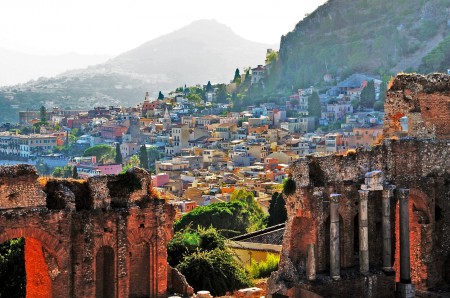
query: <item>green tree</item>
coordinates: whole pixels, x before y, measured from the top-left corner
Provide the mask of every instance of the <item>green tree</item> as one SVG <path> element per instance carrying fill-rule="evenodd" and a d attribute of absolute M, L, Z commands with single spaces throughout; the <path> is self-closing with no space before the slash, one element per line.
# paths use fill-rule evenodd
<path fill-rule="evenodd" d="M 45 106 L 41 106 L 40 111 L 40 118 L 41 122 L 46 122 L 47 120 L 47 114 Z"/>
<path fill-rule="evenodd" d="M 158 99 L 159 100 L 163 100 L 164 98 L 164 96 L 162 92 L 160 91 L 159 90 Z"/>
<path fill-rule="evenodd" d="M 149 168 L 149 164 L 147 150 L 145 145 L 142 145 L 140 148 L 139 154 L 140 166 L 141 167 L 145 169 L 147 169 Z"/>
<path fill-rule="evenodd" d="M 26 275 L 25 270 L 24 247 L 24 238 L 19 238 L 17 239 L 13 239 L 0 244 L 0 297 L 6 297 L 17 298 L 26 296 Z"/>
<path fill-rule="evenodd" d="M 168 244 L 167 251 L 168 249 L 168 261 L 171 266 L 174 267 L 178 266 L 184 256 L 191 254 L 197 250 L 206 251 L 210 251 L 216 249 L 225 249 L 225 238 L 214 228 L 212 226 L 205 228 L 199 226 L 195 229 L 188 227 L 175 233 L 173 237 Z"/>
<path fill-rule="evenodd" d="M 67 178 L 71 177 L 73 172 L 72 171 L 72 167 L 70 166 L 66 166 L 62 167 L 55 167 L 53 170 L 51 175 L 54 177 L 61 178 Z"/>
<path fill-rule="evenodd" d="M 313 92 L 311 96 L 309 96 L 308 101 L 308 108 L 309 116 L 318 118 L 318 120 L 321 116 L 321 107 L 320 98 L 317 92 Z"/>
<path fill-rule="evenodd" d="M 248 274 L 234 259 L 231 253 L 226 250 L 220 249 L 216 249 L 211 251 L 197 251 L 185 257 L 181 263 L 176 268 L 186 277 L 188 282 L 196 291 L 201 290 L 208 290 L 214 296 L 222 296 L 229 292 L 242 288 L 251 286 L 251 281 Z"/>
<path fill-rule="evenodd" d="M 133 155 L 132 155 L 129 161 L 122 169 L 121 174 L 123 174 L 127 172 L 130 168 L 134 167 L 138 167 L 140 164 L 139 156 L 135 154 Z"/>
<path fill-rule="evenodd" d="M 276 61 L 278 58 L 278 52 L 276 51 L 268 51 L 266 55 L 265 64 L 269 64 Z"/>
<path fill-rule="evenodd" d="M 216 84 L 217 90 L 217 94 L 216 99 L 218 103 L 223 103 L 227 102 L 228 93 L 227 93 L 226 89 L 226 85 L 224 84 L 218 84 L 217 86 Z"/>
<path fill-rule="evenodd" d="M 41 175 L 49 175 L 50 173 L 50 168 L 48 164 L 43 161 L 43 159 L 38 159 L 38 161 L 36 163 L 36 168 L 40 176 Z"/>
<path fill-rule="evenodd" d="M 72 177 L 73 179 L 77 179 L 79 178 L 77 168 L 78 167 L 74 166 L 72 168 Z"/>
<path fill-rule="evenodd" d="M 380 85 L 380 89 L 379 96 L 378 100 L 382 102 L 384 105 L 384 102 L 386 98 L 387 87 L 387 83 L 386 82 L 382 82 Z"/>
<path fill-rule="evenodd" d="M 99 144 L 101 145 L 96 145 L 92 147 L 88 148 L 84 151 L 83 156 L 95 156 L 97 160 L 97 162 L 104 162 L 113 161 L 115 156 L 115 149 L 109 145 L 103 144 Z"/>
<path fill-rule="evenodd" d="M 287 212 L 285 206 L 285 201 L 283 197 L 282 193 L 275 192 L 272 196 L 269 207 L 269 212 L 268 225 L 269 227 L 275 225 L 283 223 L 287 220 Z"/>
<path fill-rule="evenodd" d="M 376 111 L 383 111 L 384 109 L 384 102 L 380 100 L 379 100 L 375 102 L 373 106 L 373 109 Z"/>
<path fill-rule="evenodd" d="M 115 154 L 115 163 L 120 164 L 121 164 L 123 160 L 122 161 L 122 156 L 121 152 L 120 145 L 119 143 L 116 143 Z"/>
<path fill-rule="evenodd" d="M 210 92 L 213 91 L 213 88 L 210 81 L 208 81 L 208 82 L 205 89 L 206 92 Z"/>
<path fill-rule="evenodd" d="M 243 202 L 246 206 L 246 210 L 250 213 L 249 224 L 247 228 L 247 232 L 252 232 L 261 229 L 265 228 L 266 216 L 257 202 L 254 197 L 253 193 L 242 189 L 239 190 L 234 190 L 230 197 L 230 202 L 238 201 Z"/>
<path fill-rule="evenodd" d="M 360 105 L 366 108 L 372 108 L 375 102 L 376 98 L 374 81 L 372 80 L 373 81 L 369 81 L 367 85 L 361 92 L 360 99 Z"/>
<path fill-rule="evenodd" d="M 202 97 L 198 94 L 194 93 L 190 93 L 187 95 L 187 99 L 192 102 L 196 104 L 198 104 L 202 101 Z"/>
<path fill-rule="evenodd" d="M 251 226 L 250 217 L 251 215 L 247 208 L 246 204 L 241 201 L 235 201 L 233 202 L 215 203 L 205 206 L 199 206 L 192 211 L 182 216 L 174 225 L 174 230 L 179 231 L 189 226 L 196 230 L 198 226 L 207 227 L 211 226 L 218 230 L 224 237 L 231 237 L 246 233 L 247 232 L 247 228 Z"/>
<path fill-rule="evenodd" d="M 233 83 L 240 84 L 241 82 L 241 77 L 240 72 L 238 68 L 236 68 L 234 77 L 233 82 Z"/>

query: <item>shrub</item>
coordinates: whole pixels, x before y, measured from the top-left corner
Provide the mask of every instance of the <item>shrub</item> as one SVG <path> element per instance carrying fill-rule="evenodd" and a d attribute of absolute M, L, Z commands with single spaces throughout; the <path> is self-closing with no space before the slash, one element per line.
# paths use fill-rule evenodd
<path fill-rule="evenodd" d="M 296 184 L 292 177 L 288 177 L 283 180 L 283 193 L 288 196 L 294 194 L 296 190 Z"/>
<path fill-rule="evenodd" d="M 266 261 L 257 262 L 254 260 L 251 261 L 251 265 L 247 266 L 247 270 L 252 277 L 253 278 L 262 278 L 269 277 L 272 272 L 278 270 L 279 259 L 281 259 L 277 255 L 269 253 L 266 258 Z"/>

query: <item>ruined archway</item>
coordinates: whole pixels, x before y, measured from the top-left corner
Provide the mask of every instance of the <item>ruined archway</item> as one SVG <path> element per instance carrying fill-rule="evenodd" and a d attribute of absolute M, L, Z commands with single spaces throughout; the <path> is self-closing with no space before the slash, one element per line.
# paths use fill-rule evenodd
<path fill-rule="evenodd" d="M 431 215 L 427 202 L 429 202 L 429 198 L 423 193 L 415 189 L 411 189 L 409 197 L 409 206 L 408 204 L 409 214 L 410 242 L 410 253 L 411 275 L 411 279 L 417 289 L 424 289 L 428 288 L 428 276 L 430 259 L 428 260 L 430 254 L 433 247 Z M 399 201 L 396 205 L 395 226 L 395 237 L 396 241 L 395 246 L 395 259 L 394 266 L 396 273 L 396 281 L 400 281 L 400 258 L 399 211 Z"/>
<path fill-rule="evenodd" d="M 96 261 L 95 272 L 96 280 L 95 278 L 96 294 L 96 298 L 104 298 L 115 297 L 115 259 L 114 250 L 109 246 L 102 246 L 98 251 L 96 255 Z"/>
<path fill-rule="evenodd" d="M 148 243 L 144 242 L 132 246 L 132 250 L 130 252 L 130 298 L 145 297 L 150 297 L 150 247 Z"/>
<path fill-rule="evenodd" d="M 64 283 L 68 283 L 68 276 L 61 273 L 68 263 L 68 254 L 61 246 L 59 240 L 44 230 L 35 228 L 18 228 L 14 229 L 7 229 L 0 234 L 0 244 L 12 239 L 21 238 L 25 239 L 24 251 L 26 280 L 26 297 L 59 297 L 68 296 L 64 288 Z"/>
<path fill-rule="evenodd" d="M 313 219 L 308 217 L 295 217 L 292 223 L 291 229 L 292 233 L 291 243 L 291 255 L 290 257 L 293 263 L 297 268 L 300 267 L 306 268 L 307 248 L 308 244 L 313 244 L 316 240 L 316 229 L 315 224 Z"/>

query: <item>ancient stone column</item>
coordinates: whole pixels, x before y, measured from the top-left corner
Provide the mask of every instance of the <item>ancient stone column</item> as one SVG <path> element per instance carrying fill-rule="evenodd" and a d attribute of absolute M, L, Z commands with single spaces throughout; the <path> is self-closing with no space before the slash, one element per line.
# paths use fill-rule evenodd
<path fill-rule="evenodd" d="M 397 286 L 398 296 L 404 298 L 411 298 L 415 297 L 415 291 L 414 287 L 411 282 L 410 269 L 410 242 L 409 215 L 409 189 L 399 189 L 400 220 L 400 282 Z"/>
<path fill-rule="evenodd" d="M 394 192 L 395 186 L 393 185 L 387 185 L 382 193 L 382 226 L 383 248 L 383 270 L 388 271 L 392 271 L 392 252 L 391 231 L 391 219 L 390 204 L 390 200 L 393 195 L 393 190 Z"/>
<path fill-rule="evenodd" d="M 408 200 L 409 193 L 409 189 L 399 189 L 400 218 L 400 283 L 411 283 L 410 270 L 410 241 L 409 218 L 409 198 Z"/>
<path fill-rule="evenodd" d="M 369 190 L 359 190 L 359 194 L 360 198 L 359 203 L 359 245 L 360 249 L 359 253 L 360 265 L 360 273 L 369 273 L 369 256 L 368 233 L 368 202 Z"/>
<path fill-rule="evenodd" d="M 341 199 L 341 194 L 331 194 L 330 197 L 330 276 L 336 280 L 340 279 L 340 252 L 339 231 L 339 212 L 338 212 L 340 197 Z"/>
<path fill-rule="evenodd" d="M 316 270 L 315 257 L 315 253 L 314 248 L 315 250 L 315 245 L 313 244 L 308 244 L 307 247 L 307 264 L 306 271 L 307 279 L 311 281 L 316 279 Z"/>

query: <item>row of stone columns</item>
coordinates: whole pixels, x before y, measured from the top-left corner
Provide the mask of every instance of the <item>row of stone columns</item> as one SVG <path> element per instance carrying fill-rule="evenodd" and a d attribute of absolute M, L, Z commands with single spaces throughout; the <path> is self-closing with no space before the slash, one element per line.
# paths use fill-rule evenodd
<path fill-rule="evenodd" d="M 342 194 L 330 194 L 330 274 L 333 279 L 338 279 L 340 274 L 340 254 L 339 231 L 339 202 Z M 407 282 L 410 281 L 409 250 L 409 218 L 408 201 L 409 189 L 399 189 L 400 215 L 400 226 L 401 262 L 404 266 L 401 266 L 401 279 Z M 387 271 L 392 270 L 392 243 L 390 202 L 395 188 L 393 185 L 389 185 L 383 189 L 382 204 L 382 226 L 383 248 L 383 269 Z M 368 222 L 368 199 L 370 191 L 364 189 L 359 191 L 359 221 L 360 273 L 369 273 L 369 255 Z"/>

